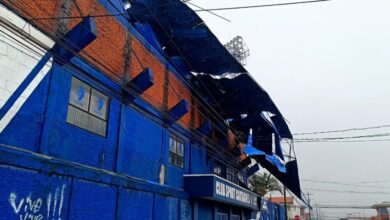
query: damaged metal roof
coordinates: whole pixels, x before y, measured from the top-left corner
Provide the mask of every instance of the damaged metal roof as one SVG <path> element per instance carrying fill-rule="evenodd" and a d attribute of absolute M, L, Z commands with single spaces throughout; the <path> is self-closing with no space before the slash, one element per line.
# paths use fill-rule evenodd
<path fill-rule="evenodd" d="M 208 102 L 226 119 L 233 119 L 231 125 L 248 135 L 250 128 L 257 132 L 261 129 L 261 134 L 254 137 L 254 147 L 269 153 L 269 148 L 273 146 L 269 142 L 271 133 L 277 133 L 277 142 L 283 138 L 292 139 L 293 137 L 284 118 L 266 91 L 252 78 L 248 72 L 226 49 L 198 15 L 184 3 L 178 0 L 131 0 L 131 7 L 127 10 L 135 27 L 157 49 L 169 58 L 181 74 L 192 83 Z M 262 157 L 255 159 L 272 173 L 301 199 L 298 172 L 296 161 L 286 162 L 287 173 L 280 173 L 277 168 Z M 271 127 L 259 116 L 263 112 L 272 112 Z M 276 155 L 283 160 L 283 153 L 280 147 Z M 241 115 L 247 115 L 243 119 Z"/>

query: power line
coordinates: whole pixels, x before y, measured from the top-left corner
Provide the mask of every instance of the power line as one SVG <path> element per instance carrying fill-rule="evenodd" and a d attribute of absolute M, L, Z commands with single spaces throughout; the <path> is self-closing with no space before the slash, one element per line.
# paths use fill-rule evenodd
<path fill-rule="evenodd" d="M 368 140 L 350 140 L 352 141 L 344 140 L 345 141 L 341 140 L 340 141 L 334 140 L 309 140 L 301 141 L 299 140 L 294 142 L 297 143 L 351 143 L 368 142 L 390 142 L 390 139 L 378 139 L 370 140 L 366 139 Z"/>
<path fill-rule="evenodd" d="M 110 75 L 106 75 L 110 78 L 120 86 L 126 91 L 133 95 L 138 95 L 127 88 L 125 88 L 121 81 L 116 75 L 114 71 L 111 66 L 107 66 L 95 58 L 99 58 L 98 54 L 91 54 L 84 51 L 79 52 L 82 53 L 94 61 L 103 68 L 109 72 L 114 74 Z M 210 151 L 222 157 L 219 159 L 225 160 L 224 164 L 232 164 L 235 160 L 224 159 L 224 155 L 233 158 L 233 155 L 227 154 L 223 154 L 229 152 L 225 149 L 220 147 L 215 147 L 216 144 L 209 140 L 204 144 L 208 147 L 207 152 L 211 156 Z M 80 55 L 76 53 L 70 48 L 60 41 L 58 37 L 55 36 L 46 30 L 47 34 L 58 44 L 66 48 L 70 51 L 76 56 Z M 30 19 L 22 17 L 27 21 L 35 22 L 42 18 L 34 18 Z M 61 20 L 55 17 L 50 17 L 52 18 L 42 19 L 43 20 Z M 223 117 L 219 115 L 215 116 L 211 112 L 210 116 L 215 117 L 218 121 L 218 117 Z M 67 63 L 74 68 L 78 67 L 73 66 L 70 62 L 63 60 L 61 61 Z M 113 16 L 95 15 L 95 17 L 113 17 Z M 211 122 L 215 127 L 218 131 L 218 126 Z M 195 106 L 194 107 L 195 110 L 202 114 Z M 77 17 L 65 17 L 68 18 L 78 18 Z M 96 66 L 91 64 L 93 66 L 98 69 L 100 69 Z M 122 14 L 115 14 L 114 16 L 121 15 Z M 48 25 L 41 24 L 46 27 L 48 27 Z M 205 108 L 206 111 L 209 112 L 208 108 Z M 58 60 L 61 57 L 56 56 Z M 149 99 L 153 97 L 147 96 Z M 196 133 L 196 130 L 191 133 Z M 79 16 L 80 19 L 84 17 Z M 201 139 L 200 134 L 198 138 Z M 172 87 L 169 83 L 167 84 Z M 216 110 L 212 109 L 217 113 Z M 167 117 L 170 118 L 169 114 Z M 41 8 L 42 12 L 44 10 Z M 117 78 L 112 78 L 115 76 Z M 189 103 L 191 106 L 193 104 Z M 89 16 L 84 16 L 87 17 Z M 26 36 L 29 37 L 31 36 Z M 155 59 L 157 58 L 152 58 Z M 145 95 L 147 94 L 142 94 Z"/>
<path fill-rule="evenodd" d="M 386 180 L 382 180 L 372 181 L 358 181 L 346 182 L 341 182 L 343 183 L 359 184 L 363 184 L 378 183 L 385 183 L 390 182 L 390 179 Z M 342 181 L 332 181 L 335 182 L 340 182 Z M 331 182 L 330 180 L 329 182 Z"/>
<path fill-rule="evenodd" d="M 336 137 L 312 138 L 308 138 L 294 139 L 297 141 L 312 141 L 335 140 L 353 139 L 365 138 L 380 137 L 385 137 L 390 136 L 390 133 L 381 133 L 377 134 L 364 135 L 352 136 Z"/>
<path fill-rule="evenodd" d="M 264 7 L 281 6 L 294 5 L 301 4 L 316 3 L 321 2 L 330 1 L 332 0 L 315 0 L 311 1 L 301 1 L 297 2 L 281 3 L 274 4 L 258 5 L 239 6 L 233 7 L 214 8 L 206 9 L 198 9 L 193 11 L 200 11 L 198 12 L 205 11 L 213 11 L 232 10 L 242 9 L 259 8 Z"/>
<path fill-rule="evenodd" d="M 331 209 L 371 209 L 371 206 L 369 205 L 318 205 L 318 208 Z"/>
<path fill-rule="evenodd" d="M 385 124 L 387 125 L 382 125 L 367 127 L 353 128 L 337 130 L 332 130 L 322 131 L 310 132 L 298 133 L 292 134 L 296 136 L 298 135 L 302 135 L 317 134 L 334 133 L 346 132 L 351 131 L 369 130 L 372 129 L 385 128 L 390 127 L 390 124 Z"/>
<path fill-rule="evenodd" d="M 201 10 L 204 10 L 215 16 L 220 18 L 226 21 L 230 22 L 232 21 L 220 15 L 210 11 L 202 7 L 192 3 L 188 1 L 184 2 L 188 4 L 189 4 Z"/>
<path fill-rule="evenodd" d="M 359 194 L 375 194 L 386 195 L 390 195 L 390 192 L 376 191 L 363 191 L 345 190 L 338 190 L 328 189 L 310 188 L 306 188 L 306 190 L 316 191 L 321 192 L 340 193 L 344 193 Z"/>
<path fill-rule="evenodd" d="M 205 143 L 205 144 L 211 152 L 212 154 L 213 152 L 217 155 L 218 155 L 222 156 L 221 160 L 223 159 L 223 155 L 224 155 L 222 151 L 226 151 L 226 150 L 222 148 L 218 148 L 214 146 L 216 144 Z M 60 61 L 68 64 L 68 66 L 67 67 L 72 69 L 74 71 L 83 74 L 83 71 L 70 62 L 71 61 L 64 60 L 57 54 L 52 51 L 53 54 L 55 54 L 57 59 L 62 60 Z M 124 87 L 120 84 L 121 88 L 133 95 L 137 95 L 137 94 Z M 200 138 L 202 136 L 196 132 L 198 131 L 193 131 L 194 134 L 199 136 L 196 138 Z M 101 87 L 101 83 L 94 81 L 94 82 L 98 84 L 94 86 Z M 121 97 L 122 100 L 127 101 L 131 101 L 127 98 Z M 57 44 L 66 47 L 63 43 L 57 42 Z M 78 54 L 75 54 L 72 50 L 71 52 L 76 56 L 78 56 Z M 211 156 L 210 151 L 205 152 Z M 146 115 L 146 116 L 152 120 L 153 120 L 150 116 Z M 3 43 L 5 43 L 11 46 L 13 46 L 12 45 L 5 42 Z M 229 164 L 229 163 L 225 161 L 224 164 Z M 169 117 L 171 116 L 167 115 L 168 118 L 171 118 Z M 24 45 L 24 47 L 26 47 L 27 48 L 28 47 Z M 114 79 L 111 80 L 115 81 Z M 201 149 L 200 147 L 197 148 Z M 230 162 L 233 161 L 232 159 Z M 230 155 L 231 154 L 227 155 L 230 156 Z"/>
<path fill-rule="evenodd" d="M 162 30 L 164 34 L 165 34 L 172 44 L 177 50 L 184 60 L 187 65 L 192 69 L 193 69 L 191 64 L 187 59 L 183 52 L 180 49 L 164 27 L 161 23 L 158 18 L 153 12 L 148 5 L 149 4 L 145 4 L 145 5 L 149 12 L 154 18 Z M 221 114 L 206 101 L 200 96 L 199 96 L 204 102 L 206 106 L 207 107 L 205 108 L 210 107 L 211 115 L 217 119 L 218 121 L 218 117 L 222 121 L 226 120 L 225 119 Z M 202 82 L 203 81 L 199 81 L 203 88 L 213 100 L 216 104 L 216 107 L 220 109 L 222 113 L 224 111 L 223 110 L 221 106 L 220 106 L 215 98 L 210 91 Z M 199 89 L 195 88 L 184 78 L 183 77 L 183 82 L 189 86 L 192 89 L 198 93 Z M 198 103 L 203 106 L 202 101 Z M 194 97 L 196 100 L 200 100 L 198 98 Z M 225 127 L 229 128 L 228 126 Z M 214 112 L 215 116 L 213 114 Z"/>
<path fill-rule="evenodd" d="M 307 182 L 319 183 L 328 184 L 342 185 L 347 186 L 363 187 L 378 188 L 382 188 L 387 189 L 385 188 L 390 188 L 390 187 L 379 186 L 369 185 L 365 185 L 349 183 L 345 182 L 331 181 L 316 180 L 304 179 L 300 179 L 300 181 Z"/>

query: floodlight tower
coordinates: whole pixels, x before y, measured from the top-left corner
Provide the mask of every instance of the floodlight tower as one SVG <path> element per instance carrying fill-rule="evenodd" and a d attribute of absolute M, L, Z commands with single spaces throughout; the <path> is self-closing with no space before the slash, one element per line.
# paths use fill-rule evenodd
<path fill-rule="evenodd" d="M 244 66 L 247 64 L 247 59 L 245 58 L 249 57 L 249 50 L 246 45 L 241 36 L 237 36 L 224 45 L 231 55 L 239 62 Z"/>

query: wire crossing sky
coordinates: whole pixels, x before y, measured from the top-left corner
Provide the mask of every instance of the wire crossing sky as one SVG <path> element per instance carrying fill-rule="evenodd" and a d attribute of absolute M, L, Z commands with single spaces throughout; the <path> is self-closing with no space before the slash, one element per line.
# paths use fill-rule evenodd
<path fill-rule="evenodd" d="M 215 11 L 219 11 L 234 10 L 249 9 L 266 7 L 283 6 L 288 6 L 301 4 L 320 3 L 318 2 L 332 1 L 330 0 L 316 0 L 312 1 L 305 1 L 293 2 L 289 2 L 273 4 L 252 5 L 229 7 L 214 8 L 198 9 L 194 10 L 200 12 L 202 11 L 206 11 L 208 12 Z M 189 3 L 188 1 L 187 3 Z"/>
<path fill-rule="evenodd" d="M 320 131 L 310 132 L 300 133 L 292 134 L 296 136 L 299 135 L 304 135 L 319 134 L 336 133 L 344 132 L 355 131 L 368 130 L 382 128 L 386 128 L 390 127 L 390 124 L 385 124 L 387 125 L 382 125 L 369 127 L 351 128 L 347 129 L 324 131 Z"/>
<path fill-rule="evenodd" d="M 223 44 L 237 35 L 242 36 L 250 51 L 247 68 L 250 73 L 271 96 L 287 120 L 293 133 L 329 132 L 326 137 L 335 137 L 363 136 L 390 132 L 388 127 L 363 130 L 343 131 L 331 133 L 329 131 L 344 130 L 348 128 L 364 128 L 388 124 L 390 120 L 390 88 L 388 84 L 390 80 L 390 64 L 387 59 L 390 55 L 390 30 L 386 27 L 390 26 L 390 15 L 388 11 L 390 4 L 388 0 L 335 0 L 327 2 L 278 7 L 265 7 L 248 10 L 229 10 L 213 11 L 232 21 L 227 22 L 213 15 L 203 12 L 197 12 Z M 339 182 L 374 182 L 390 178 L 385 168 L 390 167 L 388 138 L 371 138 L 365 137 L 342 140 L 324 140 L 311 143 L 296 143 L 295 148 L 299 165 L 300 175 L 309 179 Z M 390 199 L 388 194 L 366 194 L 318 191 L 309 191 L 313 200 L 313 204 L 354 205 L 370 206 Z M 191 2 L 206 9 L 286 3 L 286 1 L 270 0 L 216 0 L 212 1 L 202 0 L 191 0 Z M 369 217 L 376 214 L 374 210 L 360 211 L 356 209 L 319 209 L 326 219 L 337 219 L 348 215 Z M 341 191 L 362 191 L 360 187 L 335 184 L 330 184 L 302 181 L 302 188 Z M 390 193 L 388 189 L 376 189 L 364 188 L 364 192 L 381 192 Z M 301 137 L 325 137 L 320 133 Z M 388 183 L 371 183 L 370 185 L 386 186 Z"/>

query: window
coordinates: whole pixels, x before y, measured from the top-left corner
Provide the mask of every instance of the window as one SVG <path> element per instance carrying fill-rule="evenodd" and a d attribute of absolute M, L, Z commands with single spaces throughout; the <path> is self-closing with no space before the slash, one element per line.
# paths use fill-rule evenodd
<path fill-rule="evenodd" d="M 238 171 L 238 181 L 244 184 L 246 184 L 245 177 L 245 176 L 244 172 L 240 171 Z"/>
<path fill-rule="evenodd" d="M 213 172 L 219 176 L 223 177 L 224 174 L 222 164 L 220 162 L 216 161 L 214 163 L 214 167 Z"/>
<path fill-rule="evenodd" d="M 231 181 L 230 182 L 238 184 L 238 182 L 237 171 L 235 169 L 231 168 L 228 167 L 226 172 L 227 180 Z"/>
<path fill-rule="evenodd" d="M 217 213 L 217 220 L 228 220 L 229 219 L 228 214 L 224 213 Z"/>
<path fill-rule="evenodd" d="M 222 205 L 218 205 L 217 210 L 217 220 L 228 220 L 229 218 L 229 211 L 228 207 Z"/>
<path fill-rule="evenodd" d="M 241 220 L 241 210 L 240 210 L 236 208 L 232 208 L 232 212 L 231 217 L 230 219 L 233 220 Z"/>
<path fill-rule="evenodd" d="M 185 167 L 184 166 L 184 142 L 175 136 L 170 136 L 169 141 L 169 163 L 181 168 Z"/>
<path fill-rule="evenodd" d="M 92 88 L 85 83 L 75 78 L 72 78 L 67 117 L 67 122 L 71 124 L 84 129 L 91 132 L 106 137 L 107 118 L 108 106 L 109 98 L 98 91 Z"/>

